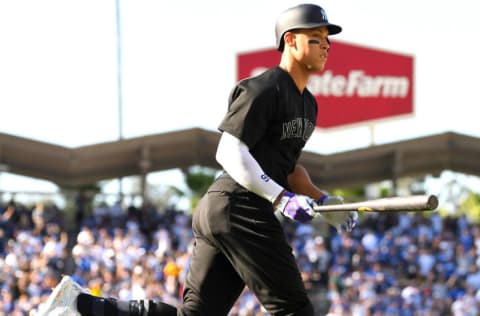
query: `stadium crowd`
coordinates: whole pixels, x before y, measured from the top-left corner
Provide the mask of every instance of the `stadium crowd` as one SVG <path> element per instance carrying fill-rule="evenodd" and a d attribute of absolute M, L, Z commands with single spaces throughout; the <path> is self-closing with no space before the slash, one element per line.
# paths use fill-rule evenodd
<path fill-rule="evenodd" d="M 351 234 L 339 234 L 316 219 L 314 224 L 308 225 L 284 221 L 285 229 L 301 269 L 304 281 L 321 315 L 338 316 L 374 316 L 378 315 L 423 316 L 449 315 L 460 316 L 480 315 L 480 226 L 463 217 L 441 217 L 436 213 L 426 216 L 407 214 L 390 215 L 362 215 L 358 225 Z M 39 305 L 44 302 L 63 273 L 69 273 L 80 284 L 96 295 L 115 297 L 126 300 L 147 298 L 160 300 L 176 305 L 181 303 L 182 286 L 188 267 L 192 238 L 190 213 L 171 209 L 159 210 L 150 205 L 140 207 L 101 204 L 79 218 L 76 232 L 68 232 L 63 218 L 64 212 L 54 205 L 41 203 L 28 207 L 12 202 L 0 203 L 0 315 L 34 315 Z M 255 316 L 266 315 L 251 292 L 246 289 L 231 312 L 231 316 Z"/>

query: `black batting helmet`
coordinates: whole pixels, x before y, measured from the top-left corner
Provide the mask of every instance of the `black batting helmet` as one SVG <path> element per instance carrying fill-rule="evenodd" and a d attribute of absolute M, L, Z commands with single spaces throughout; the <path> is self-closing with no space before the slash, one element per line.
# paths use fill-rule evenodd
<path fill-rule="evenodd" d="M 284 47 L 284 42 L 283 35 L 287 32 L 295 29 L 308 28 L 313 28 L 325 26 L 328 28 L 330 35 L 341 33 L 342 28 L 339 26 L 328 22 L 327 16 L 323 8 L 314 4 L 302 4 L 286 10 L 279 17 L 276 23 L 275 29 L 276 35 L 276 43 L 278 51 L 283 51 Z"/>

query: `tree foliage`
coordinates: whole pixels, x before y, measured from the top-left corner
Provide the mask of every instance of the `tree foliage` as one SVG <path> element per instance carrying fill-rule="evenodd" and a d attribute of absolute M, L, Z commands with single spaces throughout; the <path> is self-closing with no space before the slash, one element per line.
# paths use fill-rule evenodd
<path fill-rule="evenodd" d="M 188 168 L 184 173 L 185 182 L 190 192 L 188 194 L 190 199 L 191 209 L 194 210 L 197 204 L 200 199 L 207 191 L 209 186 L 214 182 L 216 175 L 218 171 L 210 168 L 195 166 Z"/>
<path fill-rule="evenodd" d="M 479 223 L 480 221 L 480 194 L 472 191 L 470 191 L 466 198 L 460 203 L 460 207 L 459 207 L 462 213 L 464 213 L 468 217 L 474 222 Z"/>

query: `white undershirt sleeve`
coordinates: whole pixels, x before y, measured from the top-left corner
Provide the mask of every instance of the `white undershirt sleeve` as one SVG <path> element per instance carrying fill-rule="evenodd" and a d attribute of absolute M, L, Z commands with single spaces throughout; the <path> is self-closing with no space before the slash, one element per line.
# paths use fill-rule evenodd
<path fill-rule="evenodd" d="M 216 154 L 216 160 L 233 179 L 248 190 L 268 200 L 273 204 L 276 199 L 284 188 L 266 175 L 258 163 L 251 154 L 247 146 L 238 138 L 224 131 L 219 142 Z"/>

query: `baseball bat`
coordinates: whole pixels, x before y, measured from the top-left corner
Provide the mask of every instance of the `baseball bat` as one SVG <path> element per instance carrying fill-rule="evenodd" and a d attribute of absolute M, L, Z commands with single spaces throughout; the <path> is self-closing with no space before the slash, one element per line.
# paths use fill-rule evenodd
<path fill-rule="evenodd" d="M 321 213 L 324 212 L 347 211 L 383 212 L 413 212 L 430 211 L 435 210 L 438 206 L 438 198 L 434 195 L 414 195 L 410 196 L 393 197 L 369 200 L 359 202 L 330 205 L 318 205 L 314 207 L 314 211 Z"/>

